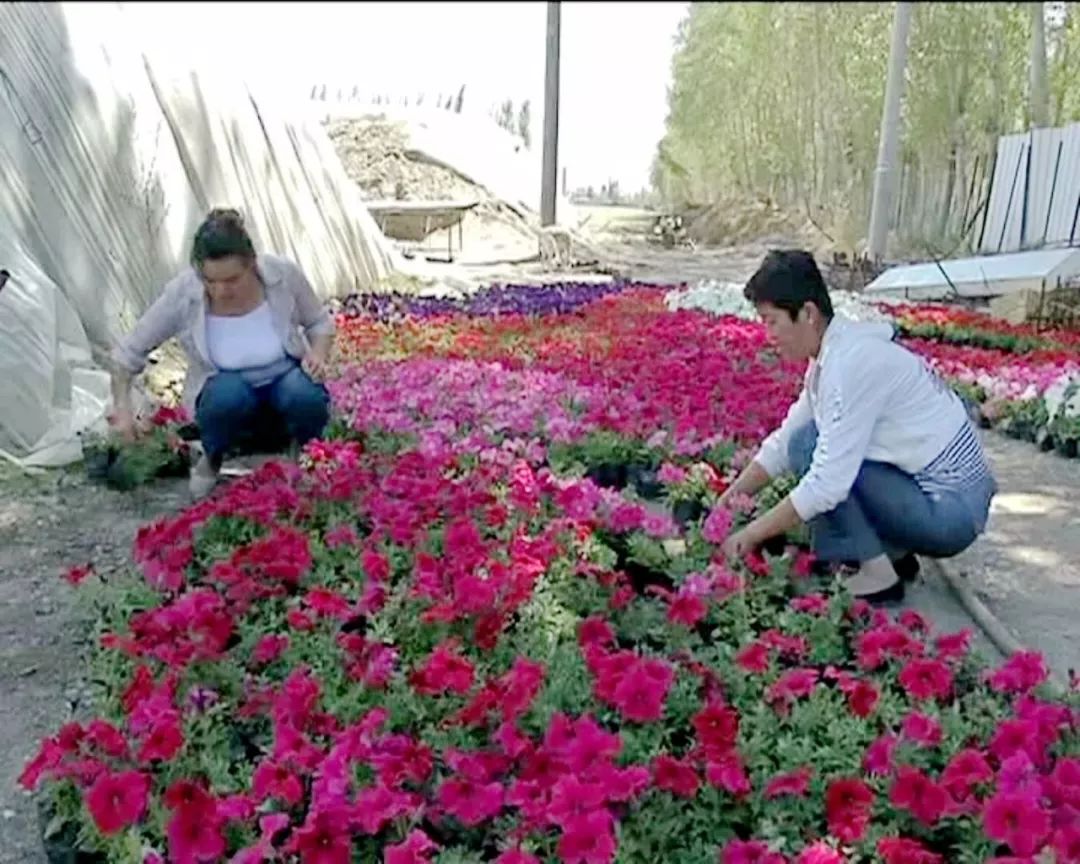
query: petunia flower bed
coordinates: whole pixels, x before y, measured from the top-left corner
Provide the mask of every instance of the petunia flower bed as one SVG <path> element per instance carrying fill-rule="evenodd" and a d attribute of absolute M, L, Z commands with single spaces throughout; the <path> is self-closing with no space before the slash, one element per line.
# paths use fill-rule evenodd
<path fill-rule="evenodd" d="M 839 314 L 859 320 L 889 321 L 895 325 L 903 344 L 925 357 L 932 366 L 977 408 L 982 423 L 1017 439 L 1033 442 L 1045 450 L 1055 449 L 1064 457 L 1075 458 L 1080 450 L 1080 333 L 1058 329 L 1038 330 L 1030 325 L 1012 325 L 984 313 L 958 306 L 865 301 L 860 295 L 833 291 L 833 302 Z M 742 296 L 741 286 L 707 280 L 691 287 L 671 290 L 664 299 L 669 309 L 697 310 L 753 320 L 757 314 Z"/>
<path fill-rule="evenodd" d="M 1050 695 L 1042 658 L 1025 653 L 990 671 L 970 651 L 970 632 L 942 633 L 912 611 L 896 617 L 849 600 L 838 586 L 816 579 L 799 537 L 741 562 L 726 562 L 717 551 L 726 534 L 751 516 L 749 501 L 721 510 L 715 501 L 762 432 L 779 419 L 798 387 L 799 372 L 771 356 L 759 326 L 664 308 L 656 291 L 630 288 L 564 315 L 471 318 L 450 313 L 390 329 L 362 316 L 342 328 L 355 359 L 331 385 L 337 415 L 327 441 L 309 445 L 298 464 L 271 463 L 187 511 L 144 527 L 134 547 L 139 576 L 105 585 L 80 567 L 78 580 L 99 614 L 92 678 L 100 684 L 95 715 L 58 729 L 23 772 L 25 787 L 47 786 L 47 842 L 107 862 L 469 862 L 599 864 L 610 862 L 951 862 L 1080 861 L 1080 745 L 1075 698 Z M 650 483 L 594 472 L 600 464 L 651 466 Z M 701 512 L 679 523 L 667 505 L 694 500 Z"/>

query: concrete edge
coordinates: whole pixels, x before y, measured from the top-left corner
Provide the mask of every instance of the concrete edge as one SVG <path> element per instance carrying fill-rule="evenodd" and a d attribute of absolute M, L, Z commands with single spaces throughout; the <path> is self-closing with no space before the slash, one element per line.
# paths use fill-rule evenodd
<path fill-rule="evenodd" d="M 1016 653 L 1028 650 L 977 596 L 968 582 L 966 573 L 958 572 L 952 567 L 937 559 L 923 558 L 924 563 L 942 579 L 965 611 L 1002 655 L 1007 658 Z M 1050 670 L 1047 684 L 1055 697 L 1063 697 L 1069 689 L 1064 681 L 1054 671 Z"/>

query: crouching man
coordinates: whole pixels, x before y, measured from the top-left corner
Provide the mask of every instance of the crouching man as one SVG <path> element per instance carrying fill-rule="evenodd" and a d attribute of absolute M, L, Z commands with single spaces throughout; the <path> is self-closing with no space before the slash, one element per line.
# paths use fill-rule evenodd
<path fill-rule="evenodd" d="M 813 257 L 805 251 L 771 251 L 746 286 L 743 294 L 755 306 L 778 349 L 787 358 L 809 361 L 802 390 L 780 427 L 767 437 L 755 457 L 724 496 L 755 494 L 777 475 L 790 470 L 800 477 L 797 487 L 781 503 L 727 539 L 723 551 L 737 558 L 768 539 L 808 522 L 814 553 L 819 560 L 846 565 L 846 584 L 853 595 L 874 602 L 896 601 L 903 597 L 903 583 L 894 564 L 913 555 L 948 558 L 968 548 L 984 529 L 997 486 L 964 403 L 922 359 L 893 341 L 894 331 L 890 324 L 857 322 L 834 316 L 828 291 Z"/>

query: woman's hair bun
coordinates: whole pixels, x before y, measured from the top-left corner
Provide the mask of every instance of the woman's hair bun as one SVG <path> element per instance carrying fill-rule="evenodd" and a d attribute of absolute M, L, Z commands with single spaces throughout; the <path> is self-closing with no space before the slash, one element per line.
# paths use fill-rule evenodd
<path fill-rule="evenodd" d="M 244 220 L 242 215 L 238 209 L 221 207 L 212 209 L 208 214 L 205 221 L 230 224 L 240 228 L 244 227 Z"/>
<path fill-rule="evenodd" d="M 199 266 L 206 261 L 235 256 L 251 260 L 256 257 L 253 242 L 245 227 L 243 218 L 239 210 L 232 208 L 213 208 L 197 230 L 192 244 L 191 261 L 194 266 Z"/>

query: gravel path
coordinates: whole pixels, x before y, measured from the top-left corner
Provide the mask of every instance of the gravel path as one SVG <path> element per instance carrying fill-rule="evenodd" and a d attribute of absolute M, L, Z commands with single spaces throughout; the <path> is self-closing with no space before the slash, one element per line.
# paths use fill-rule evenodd
<path fill-rule="evenodd" d="M 1051 667 L 1066 681 L 1070 670 L 1080 670 L 1080 473 L 1080 460 L 1066 460 L 1053 453 L 1040 453 L 1031 445 L 991 433 L 984 438 L 1001 490 L 994 502 L 987 531 L 975 545 L 946 565 L 968 576 L 975 591 L 1022 644 L 1045 653 Z"/>
<path fill-rule="evenodd" d="M 88 484 L 75 472 L 52 473 L 40 478 L 25 478 L 0 463 L 0 768 L 0 864 L 41 864 L 45 861 L 34 801 L 15 785 L 18 776 L 43 736 L 49 735 L 81 708 L 86 696 L 81 678 L 87 629 L 86 615 L 77 600 L 77 593 L 62 580 L 62 573 L 72 564 L 91 563 L 104 576 L 129 566 L 131 545 L 138 527 L 160 514 L 176 510 L 185 503 L 186 483 L 159 484 L 151 490 L 122 495 Z"/>

